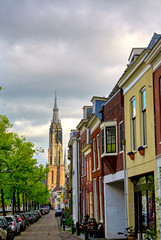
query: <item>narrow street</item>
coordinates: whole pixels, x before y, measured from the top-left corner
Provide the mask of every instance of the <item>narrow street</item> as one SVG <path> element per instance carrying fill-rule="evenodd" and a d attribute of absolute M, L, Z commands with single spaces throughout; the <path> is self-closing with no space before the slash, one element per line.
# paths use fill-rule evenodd
<path fill-rule="evenodd" d="M 51 210 L 49 214 L 45 215 L 41 215 L 43 216 L 35 223 L 26 228 L 26 230 L 19 235 L 14 238 L 16 240 L 49 240 L 54 239 L 58 240 L 62 239 L 60 236 L 60 232 L 58 226 L 57 220 L 54 215 L 54 211 Z"/>

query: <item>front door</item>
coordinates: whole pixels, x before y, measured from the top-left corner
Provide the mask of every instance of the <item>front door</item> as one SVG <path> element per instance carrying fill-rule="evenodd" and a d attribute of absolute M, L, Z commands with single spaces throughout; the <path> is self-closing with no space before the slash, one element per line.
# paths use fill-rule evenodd
<path fill-rule="evenodd" d="M 155 204 L 154 185 L 154 178 L 153 174 L 148 174 L 150 175 L 145 175 L 134 179 L 135 202 L 135 220 L 136 232 L 140 237 L 140 239 L 143 239 L 143 235 L 144 235 L 147 229 L 149 229 L 149 230 L 153 227 L 155 227 Z"/>

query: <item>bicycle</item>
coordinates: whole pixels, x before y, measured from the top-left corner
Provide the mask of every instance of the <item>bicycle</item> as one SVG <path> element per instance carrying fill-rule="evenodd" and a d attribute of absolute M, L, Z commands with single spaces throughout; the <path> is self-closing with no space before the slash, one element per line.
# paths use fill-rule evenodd
<path fill-rule="evenodd" d="M 118 235 L 124 235 L 125 237 L 134 236 L 135 236 L 135 228 L 134 230 L 132 226 L 125 228 L 125 231 L 123 232 L 118 232 Z"/>

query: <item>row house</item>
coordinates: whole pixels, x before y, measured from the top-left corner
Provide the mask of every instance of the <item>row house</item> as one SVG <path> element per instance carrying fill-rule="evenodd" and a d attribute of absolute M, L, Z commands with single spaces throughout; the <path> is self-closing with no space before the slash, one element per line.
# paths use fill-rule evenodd
<path fill-rule="evenodd" d="M 126 146 L 126 151 L 127 155 L 126 159 L 127 177 L 127 192 L 128 226 L 133 226 L 135 229 L 137 239 L 144 239 L 146 229 L 156 228 L 157 222 L 156 214 L 158 214 L 157 208 L 156 197 L 158 196 L 157 189 L 159 173 L 160 165 L 159 153 L 160 145 L 160 134 L 156 126 L 160 128 L 160 116 L 158 110 L 160 102 L 157 101 L 160 99 L 160 88 L 156 89 L 160 85 L 159 81 L 160 77 L 158 66 L 159 68 L 159 63 L 160 45 L 157 45 L 161 42 L 156 43 L 158 39 L 161 35 L 154 34 L 154 35 L 148 47 L 144 49 L 140 48 L 134 48 L 130 54 L 128 67 L 119 80 L 119 86 L 123 89 L 124 101 L 125 132 Z M 158 165 L 156 169 L 156 161 Z"/>
<path fill-rule="evenodd" d="M 100 111 L 103 103 L 104 104 L 107 100 L 107 98 L 103 97 L 98 97 L 94 96 L 91 100 L 91 101 L 93 105 L 93 111 L 90 115 L 86 126 L 90 130 L 91 138 L 91 162 L 90 160 L 89 165 L 88 170 L 91 166 L 91 176 L 92 190 L 90 194 L 91 194 L 91 199 L 93 202 L 93 216 L 96 220 L 99 223 L 103 223 L 103 178 L 102 165 L 100 153 L 101 151 L 100 147 L 101 145 L 100 126 L 102 118 L 102 114 Z"/>
<path fill-rule="evenodd" d="M 71 193 L 70 198 L 70 203 L 71 213 L 73 220 L 75 224 L 78 222 L 79 222 L 79 178 L 80 174 L 79 171 L 78 158 L 77 160 L 78 152 L 77 143 L 78 139 L 77 137 L 78 131 L 76 130 L 71 130 L 69 143 L 68 144 L 68 160 L 70 160 L 70 177 L 71 181 L 70 192 Z"/>
<path fill-rule="evenodd" d="M 102 107 L 102 121 L 100 126 L 101 136 L 101 157 L 104 180 L 103 192 L 104 194 L 104 209 L 105 231 L 105 237 L 108 239 L 118 239 L 118 232 L 122 231 L 123 232 L 127 226 L 127 216 L 126 201 L 125 202 L 126 194 L 126 187 L 124 182 L 124 178 L 125 172 L 123 161 L 126 161 L 123 159 L 124 153 L 123 143 L 124 137 L 124 104 L 122 91 L 117 83 L 113 90 L 109 96 L 107 101 Z"/>
<path fill-rule="evenodd" d="M 161 203 L 155 199 L 161 199 L 161 93 L 161 36 L 155 33 L 152 38 L 147 48 L 133 48 L 129 57 L 129 62 L 125 71 L 107 98 L 103 97 L 93 97 L 91 101 L 93 106 L 85 106 L 83 109 L 83 118 L 77 126 L 76 135 L 69 144 L 72 149 L 72 174 L 73 216 L 75 211 L 79 214 L 75 221 L 81 223 L 86 214 L 95 218 L 97 222 L 103 224 L 104 236 L 108 239 L 118 239 L 123 237 L 118 235 L 118 232 L 124 232 L 126 227 L 132 227 L 135 232 L 135 236 L 137 240 L 144 239 L 147 228 L 161 229 Z M 74 205 L 74 196 L 77 191 L 77 201 Z"/>

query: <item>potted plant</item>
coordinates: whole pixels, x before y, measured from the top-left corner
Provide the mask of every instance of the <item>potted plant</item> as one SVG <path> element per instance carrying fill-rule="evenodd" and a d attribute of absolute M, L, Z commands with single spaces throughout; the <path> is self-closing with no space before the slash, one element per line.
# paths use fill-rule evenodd
<path fill-rule="evenodd" d="M 134 160 L 134 152 L 131 151 L 130 153 L 129 151 L 127 155 L 132 159 L 130 160 Z"/>
<path fill-rule="evenodd" d="M 144 153 L 144 147 L 142 146 L 141 145 L 138 149 L 138 150 L 141 156 L 142 155 L 143 157 Z"/>
<path fill-rule="evenodd" d="M 134 229 L 131 225 L 128 229 L 128 240 L 136 240 L 135 227 Z"/>

